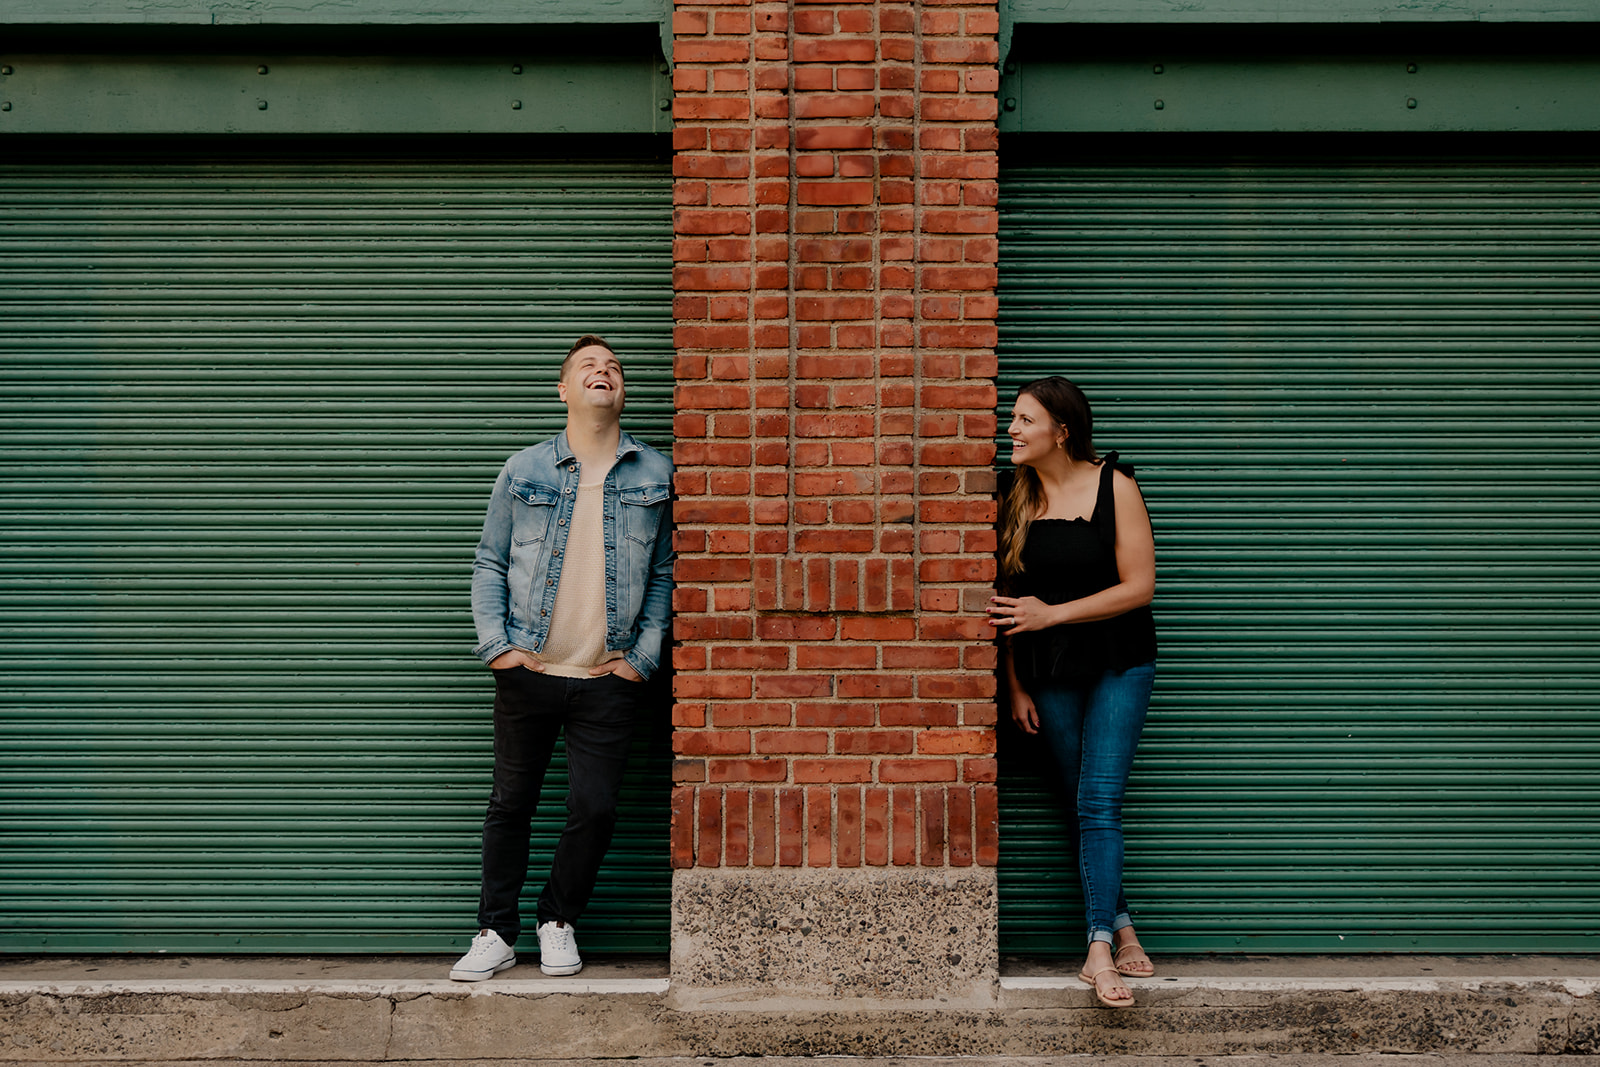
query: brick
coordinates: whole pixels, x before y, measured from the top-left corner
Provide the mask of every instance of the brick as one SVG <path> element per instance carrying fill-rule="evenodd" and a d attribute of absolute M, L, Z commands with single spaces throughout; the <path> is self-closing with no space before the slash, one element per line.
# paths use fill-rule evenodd
<path fill-rule="evenodd" d="M 945 809 L 946 791 L 941 787 L 936 786 L 922 788 L 919 792 L 922 832 L 920 840 L 919 861 L 922 866 L 944 866 L 946 856 L 946 813 Z"/>
<path fill-rule="evenodd" d="M 750 218 L 747 212 L 682 209 L 674 212 L 674 232 L 680 234 L 747 234 L 751 232 Z"/>
<path fill-rule="evenodd" d="M 796 96 L 793 116 L 800 119 L 839 118 L 868 118 L 876 114 L 877 102 L 873 96 L 866 94 L 831 94 L 815 93 Z M 697 118 L 699 115 L 684 115 L 683 118 Z"/>
<path fill-rule="evenodd" d="M 917 678 L 917 692 L 919 696 L 935 700 L 992 700 L 996 694 L 997 685 L 994 676 L 986 674 L 968 674 L 964 675 L 922 675 Z"/>
<path fill-rule="evenodd" d="M 991 323 L 957 325 L 935 324 L 924 325 L 919 332 L 920 344 L 929 348 L 993 348 L 997 342 L 997 327 Z"/>
<path fill-rule="evenodd" d="M 983 783 L 992 783 L 997 781 L 998 773 L 998 765 L 995 759 L 968 759 L 963 761 L 962 770 L 962 780 L 966 782 Z"/>
<path fill-rule="evenodd" d="M 866 553 L 873 550 L 875 539 L 874 531 L 870 529 L 831 529 L 801 531 L 796 535 L 795 542 L 796 551 L 804 553 L 830 554 L 835 553 Z"/>
<path fill-rule="evenodd" d="M 971 866 L 974 859 L 973 814 L 973 791 L 971 787 L 956 787 L 948 790 L 946 797 L 947 838 L 948 846 L 948 863 L 952 866 L 962 867 Z"/>
<path fill-rule="evenodd" d="M 775 802 L 775 791 L 768 789 L 750 790 L 751 805 L 750 820 L 750 864 L 756 867 L 770 867 L 775 865 L 777 854 L 777 840 Z"/>
<path fill-rule="evenodd" d="M 757 759 L 714 759 L 708 762 L 708 776 L 710 782 L 778 782 L 786 780 L 788 770 L 787 761 L 780 759 L 761 758 Z"/>
<path fill-rule="evenodd" d="M 833 10 L 819 9 L 800 9 L 793 13 L 792 23 L 795 33 L 816 35 L 833 33 L 835 28 L 835 18 Z"/>
<path fill-rule="evenodd" d="M 837 693 L 842 698 L 895 699 L 910 697 L 914 689 L 914 679 L 904 675 L 878 674 L 852 674 L 839 676 L 837 680 Z"/>
<path fill-rule="evenodd" d="M 885 759 L 879 762 L 878 771 L 879 781 L 887 783 L 910 782 L 953 782 L 958 780 L 958 762 L 952 759 Z M 712 766 L 714 782 L 716 762 Z"/>
<path fill-rule="evenodd" d="M 915 645 L 886 647 L 882 651 L 883 662 L 886 669 L 913 671 L 934 670 L 948 671 L 958 669 L 961 665 L 962 648 L 957 646 Z"/>
<path fill-rule="evenodd" d="M 852 787 L 839 788 L 836 794 L 835 851 L 837 865 L 842 868 L 854 868 L 861 866 L 862 850 L 862 799 L 860 790 Z"/>
<path fill-rule="evenodd" d="M 829 617 L 789 616 L 768 616 L 757 620 L 756 629 L 758 636 L 764 640 L 812 640 L 816 641 L 833 639 L 837 630 L 837 620 Z"/>
<path fill-rule="evenodd" d="M 673 11 L 672 22 L 672 28 L 675 35 L 682 35 L 705 34 L 709 29 L 709 13 L 701 11 L 680 10 Z"/>
<path fill-rule="evenodd" d="M 794 722 L 796 726 L 837 728 L 870 726 L 874 723 L 875 709 L 873 704 L 838 702 L 800 702 L 795 705 Z"/>
<path fill-rule="evenodd" d="M 908 755 L 914 752 L 916 734 L 910 730 L 869 730 L 841 732 L 834 736 L 835 752 L 842 755 Z"/>
<path fill-rule="evenodd" d="M 847 150 L 852 149 L 871 149 L 873 141 L 873 130 L 866 126 L 817 126 L 800 129 L 796 135 L 796 147 L 802 151 Z"/>
<path fill-rule="evenodd" d="M 744 641 L 750 639 L 753 629 L 751 619 L 719 615 L 699 617 L 680 616 L 673 619 L 673 638 L 682 641 Z"/>
<path fill-rule="evenodd" d="M 793 711 L 789 703 L 775 702 L 746 702 L 713 704 L 710 709 L 711 725 L 722 728 L 764 726 L 789 726 L 793 720 Z M 787 649 L 780 650 L 787 656 Z"/>
<path fill-rule="evenodd" d="M 708 40 L 700 41 L 676 39 L 673 50 L 675 64 L 690 63 L 720 64 L 725 63 L 743 63 L 751 57 L 751 43 L 746 40 Z"/>
<path fill-rule="evenodd" d="M 693 868 L 695 859 L 694 842 L 694 815 L 695 791 L 692 787 L 678 786 L 671 791 L 670 841 L 671 865 L 677 869 Z"/>
<path fill-rule="evenodd" d="M 862 793 L 862 858 L 868 866 L 885 866 L 889 863 L 890 827 L 890 790 L 880 786 L 866 786 Z"/>
<path fill-rule="evenodd" d="M 804 851 L 804 791 L 797 788 L 777 789 L 778 827 L 778 864 L 782 866 L 797 867 L 802 864 Z"/>
<path fill-rule="evenodd" d="M 926 121 L 978 122 L 993 122 L 998 115 L 998 100 L 994 96 L 927 97 L 922 100 L 920 110 L 921 117 Z"/>
<path fill-rule="evenodd" d="M 753 734 L 755 751 L 760 754 L 827 754 L 830 743 L 830 736 L 826 731 L 780 730 L 761 730 Z"/>
<path fill-rule="evenodd" d="M 802 181 L 797 184 L 797 202 L 809 206 L 839 206 L 873 204 L 875 192 L 872 182 L 858 181 L 832 181 L 826 182 Z M 973 230 L 964 232 L 985 232 Z"/>
<path fill-rule="evenodd" d="M 988 382 L 956 386 L 924 385 L 922 392 L 922 401 L 925 408 L 936 410 L 982 409 L 991 411 L 999 401 L 996 387 Z"/>
<path fill-rule="evenodd" d="M 875 43 L 870 39 L 842 39 L 812 40 L 801 38 L 796 40 L 792 54 L 796 63 L 872 63 L 877 59 Z"/>
<path fill-rule="evenodd" d="M 692 756 L 746 754 L 751 753 L 751 734 L 747 731 L 730 731 L 726 730 L 704 731 L 676 730 L 673 735 L 673 752 Z"/>
<path fill-rule="evenodd" d="M 727 121 L 748 119 L 751 113 L 751 105 L 747 99 L 735 97 L 674 97 L 672 112 L 675 121 Z"/>
<path fill-rule="evenodd" d="M 713 789 L 700 789 L 697 796 L 697 833 L 698 845 L 695 863 L 700 867 L 713 868 L 721 865 L 722 828 L 721 821 L 721 791 Z"/>
<path fill-rule="evenodd" d="M 854 669 L 870 669 L 877 666 L 878 649 L 870 646 L 851 646 L 823 645 L 819 646 L 802 646 L 796 650 L 796 666 L 801 669 L 845 670 Z"/>
<path fill-rule="evenodd" d="M 825 787 L 814 787 L 806 789 L 807 828 L 807 865 L 815 867 L 831 866 L 832 861 L 833 820 L 832 815 L 831 790 Z"/>
<path fill-rule="evenodd" d="M 750 848 L 749 819 L 749 790 L 730 788 L 724 792 L 723 832 L 723 865 L 731 867 L 744 867 L 749 862 Z"/>
<path fill-rule="evenodd" d="M 974 810 L 974 860 L 980 866 L 993 867 L 998 865 L 999 855 L 998 796 L 997 787 L 993 785 L 980 785 L 975 788 Z"/>
<path fill-rule="evenodd" d="M 784 674 L 757 676 L 754 680 L 756 695 L 764 699 L 807 698 L 828 697 L 834 695 L 834 677 L 829 675 L 782 673 Z"/>
<path fill-rule="evenodd" d="M 961 729 L 928 729 L 918 734 L 916 742 L 918 755 L 990 754 L 996 751 L 996 736 L 993 730 Z"/>
<path fill-rule="evenodd" d="M 914 788 L 907 786 L 894 786 L 891 796 L 891 819 L 892 863 L 897 866 L 912 865 L 916 860 L 917 800 Z"/>
<path fill-rule="evenodd" d="M 794 761 L 793 773 L 795 783 L 833 783 L 868 782 L 872 780 L 872 765 L 869 759 L 811 759 L 799 758 Z"/>
<path fill-rule="evenodd" d="M 751 696 L 752 678 L 746 674 L 735 675 L 685 674 L 675 678 L 676 697 L 683 700 L 692 700 L 708 698 L 733 699 Z"/>
<path fill-rule="evenodd" d="M 795 317 L 801 321 L 862 319 L 871 317 L 873 313 L 872 300 L 867 297 L 832 297 L 802 297 L 795 300 Z"/>

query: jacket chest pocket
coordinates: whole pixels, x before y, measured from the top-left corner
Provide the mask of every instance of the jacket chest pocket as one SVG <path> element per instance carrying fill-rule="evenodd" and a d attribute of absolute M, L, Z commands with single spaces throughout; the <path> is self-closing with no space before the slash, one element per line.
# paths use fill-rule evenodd
<path fill-rule="evenodd" d="M 541 543 L 549 536 L 557 512 L 560 499 L 559 488 L 539 483 L 516 480 L 510 486 L 512 495 L 523 505 L 514 509 L 512 528 L 512 538 L 514 545 L 521 547 Z"/>
<path fill-rule="evenodd" d="M 658 533 L 662 516 L 670 497 L 670 486 L 662 483 L 624 488 L 619 493 L 619 515 L 624 535 L 631 541 L 646 545 L 653 543 Z"/>

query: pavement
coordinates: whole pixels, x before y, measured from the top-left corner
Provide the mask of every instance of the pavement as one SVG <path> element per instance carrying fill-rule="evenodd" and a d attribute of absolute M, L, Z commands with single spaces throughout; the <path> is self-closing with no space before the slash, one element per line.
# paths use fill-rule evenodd
<path fill-rule="evenodd" d="M 1020 1067 L 1457 1067 L 1575 1067 L 1571 1057 L 1520 1055 L 1326 1055 L 1316 1054 L 1207 1057 L 1150 1057 L 1081 1055 L 1027 1058 L 887 1057 L 740 1057 L 712 1059 L 701 1057 L 648 1057 L 628 1060 L 628 1067 Z M 599 1067 L 611 1062 L 589 1059 L 565 1060 L 450 1060 L 406 1061 L 406 1067 Z M 219 1067 L 219 1061 L 121 1061 L 83 1062 L 76 1067 Z M 274 1061 L 273 1067 L 390 1067 L 377 1061 L 320 1060 L 316 1061 Z"/>
<path fill-rule="evenodd" d="M 1007 957 L 992 1000 L 981 1004 L 731 997 L 674 990 L 666 959 L 591 959 L 577 977 L 542 976 L 533 957 L 485 983 L 449 982 L 450 956 L 232 956 L 0 957 L 0 1064 L 173 1065 L 271 1062 L 275 1065 L 448 1064 L 459 1067 L 536 1063 L 546 1067 L 628 1057 L 635 1067 L 726 1067 L 757 1058 L 767 1067 L 804 1057 L 806 1067 L 871 1064 L 904 1067 L 977 1067 L 1024 1062 L 1030 1066 L 1125 1063 L 1131 1067 L 1199 1067 L 1219 1059 L 1234 1067 L 1407 1067 L 1530 1067 L 1560 1056 L 1600 1056 L 1600 957 L 1522 956 L 1216 956 L 1157 958 L 1158 976 L 1132 982 L 1139 1006 L 1115 1011 L 1096 1006 L 1077 976 L 1077 961 Z"/>

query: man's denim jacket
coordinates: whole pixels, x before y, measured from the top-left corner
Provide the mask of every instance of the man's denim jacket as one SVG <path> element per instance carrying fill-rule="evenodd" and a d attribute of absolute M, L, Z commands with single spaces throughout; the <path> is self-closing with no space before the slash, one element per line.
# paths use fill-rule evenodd
<path fill-rule="evenodd" d="M 493 489 L 473 569 L 472 606 L 479 644 L 474 651 L 485 663 L 514 647 L 538 653 L 546 643 L 579 482 L 579 464 L 564 433 L 519 452 L 507 461 Z M 673 582 L 670 506 L 673 465 L 663 454 L 622 432 L 615 462 L 604 482 L 603 510 L 606 586 L 606 650 L 626 650 L 625 661 L 647 679 L 659 666 L 668 626 Z"/>

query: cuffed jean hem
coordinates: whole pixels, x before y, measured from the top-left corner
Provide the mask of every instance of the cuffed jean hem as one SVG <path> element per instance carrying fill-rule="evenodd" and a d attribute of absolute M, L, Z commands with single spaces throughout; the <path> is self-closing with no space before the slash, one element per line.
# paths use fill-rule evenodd
<path fill-rule="evenodd" d="M 1118 931 L 1132 926 L 1133 922 L 1130 915 L 1126 912 L 1122 912 L 1115 917 L 1110 929 L 1091 929 L 1088 940 L 1091 944 L 1096 941 L 1103 942 L 1109 945 L 1114 944 L 1114 934 Z"/>

